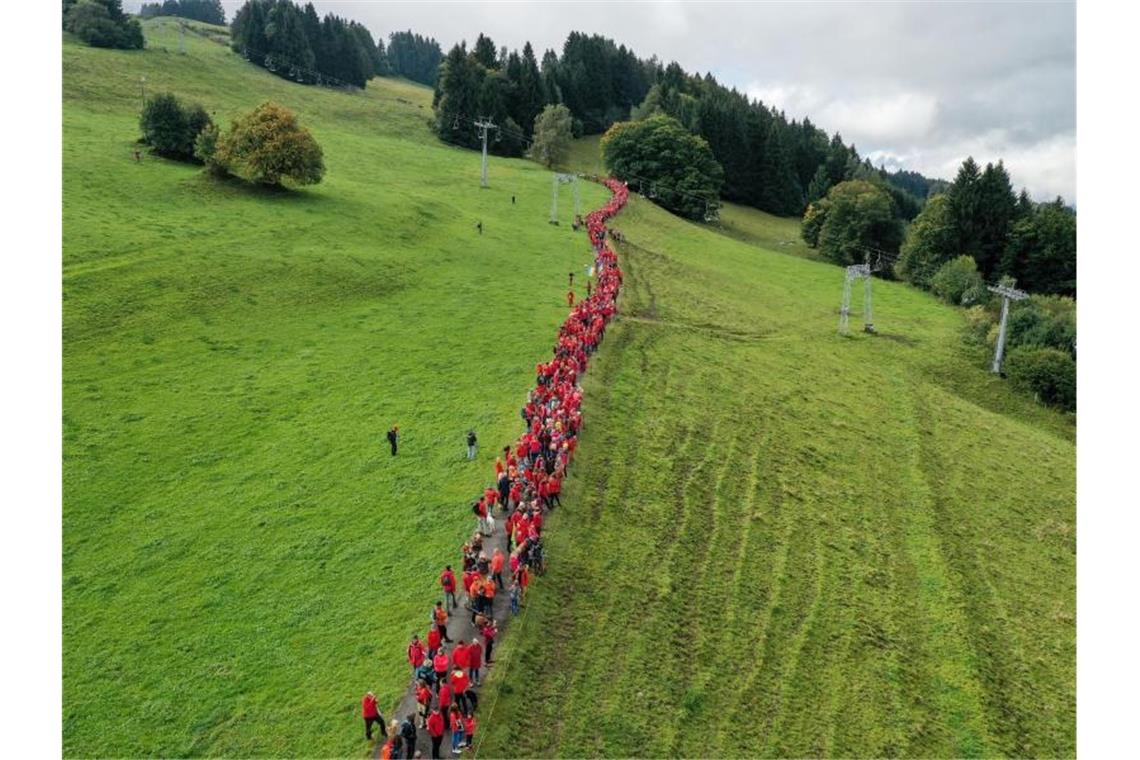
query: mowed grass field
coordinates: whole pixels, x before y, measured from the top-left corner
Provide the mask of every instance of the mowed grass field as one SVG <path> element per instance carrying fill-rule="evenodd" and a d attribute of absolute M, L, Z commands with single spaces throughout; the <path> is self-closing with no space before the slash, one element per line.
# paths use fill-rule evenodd
<path fill-rule="evenodd" d="M 364 92 L 348 93 L 291 84 L 246 63 L 196 25 L 180 56 L 173 21 L 146 22 L 151 48 L 140 52 L 97 50 L 64 40 L 63 86 L 64 752 L 69 756 L 359 756 L 365 752 L 359 717 L 360 696 L 374 688 L 387 712 L 408 682 L 403 650 L 410 633 L 425 630 L 441 563 L 454 560 L 471 524 L 467 500 L 486 484 L 495 447 L 514 439 L 535 362 L 547 357 L 565 310 L 566 273 L 591 261 L 585 234 L 549 225 L 550 174 L 529 162 L 492 159 L 490 190 L 479 190 L 479 154 L 444 147 L 427 131 L 431 90 L 398 80 L 374 80 Z M 328 172 L 323 184 L 296 192 L 272 193 L 208 179 L 198 168 L 148 157 L 134 162 L 141 75 L 148 94 L 166 90 L 204 105 L 223 124 L 270 98 L 294 110 L 324 148 Z M 477 464 L 464 461 L 464 435 L 473 426 L 483 446 Z M 399 457 L 390 458 L 383 434 L 394 423 L 404 433 Z M 609 197 L 603 188 L 585 184 L 582 204 L 593 208 Z M 560 206 L 570 220 L 569 191 Z"/>
<path fill-rule="evenodd" d="M 814 260 L 822 260 L 817 251 L 807 246 L 800 234 L 800 219 L 776 216 L 752 207 L 728 202 L 723 202 L 716 220 L 700 224 L 705 228 L 750 244 Z M 573 140 L 564 163 L 564 169 L 594 175 L 603 175 L 607 174 L 601 152 L 601 135 L 592 135 Z M 620 218 L 613 221 L 612 227 L 621 231 L 623 222 Z"/>
<path fill-rule="evenodd" d="M 626 275 L 621 314 L 585 381 L 588 410 L 579 454 L 562 508 L 548 521 L 550 568 L 501 650 L 482 702 L 492 705 L 480 754 L 487 757 L 1071 756 L 1075 754 L 1075 455 L 1073 419 L 1036 405 L 985 372 L 985 356 L 961 343 L 962 315 L 902 283 L 874 282 L 876 336 L 836 334 L 843 270 L 684 223 L 636 196 L 614 223 L 631 242 L 618 248 Z M 743 224 L 771 229 L 771 221 L 742 208 Z"/>

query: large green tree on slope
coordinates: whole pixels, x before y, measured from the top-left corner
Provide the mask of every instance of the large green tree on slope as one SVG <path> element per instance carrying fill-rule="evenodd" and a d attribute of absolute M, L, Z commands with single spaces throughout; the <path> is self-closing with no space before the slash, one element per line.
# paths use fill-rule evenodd
<path fill-rule="evenodd" d="M 878 184 L 863 180 L 850 180 L 833 186 L 825 198 L 809 207 L 804 218 L 804 237 L 810 245 L 814 241 L 823 255 L 837 264 L 847 265 L 872 261 L 877 250 L 892 253 L 897 251 L 902 238 L 902 223 L 897 214 L 889 193 Z"/>
<path fill-rule="evenodd" d="M 534 139 L 529 152 L 530 157 L 548 167 L 558 165 L 564 159 L 572 139 L 571 128 L 572 119 L 569 109 L 562 105 L 548 105 L 534 121 Z"/>
<path fill-rule="evenodd" d="M 607 168 L 618 178 L 628 181 L 642 192 L 654 198 L 659 205 L 682 216 L 692 219 L 701 219 L 717 206 L 724 173 L 705 140 L 690 133 L 676 120 L 659 114 L 639 122 L 619 122 L 610 127 L 601 140 L 603 155 Z"/>
<path fill-rule="evenodd" d="M 904 279 L 922 287 L 929 287 L 931 279 L 943 264 L 957 256 L 959 242 L 950 202 L 946 195 L 940 194 L 930 199 L 908 229 L 896 270 L 897 274 Z"/>
<path fill-rule="evenodd" d="M 123 11 L 121 0 L 63 0 L 62 6 L 63 30 L 73 33 L 87 44 L 94 47 L 133 49 L 142 49 L 145 44 L 141 26 L 138 20 L 129 16 Z"/>

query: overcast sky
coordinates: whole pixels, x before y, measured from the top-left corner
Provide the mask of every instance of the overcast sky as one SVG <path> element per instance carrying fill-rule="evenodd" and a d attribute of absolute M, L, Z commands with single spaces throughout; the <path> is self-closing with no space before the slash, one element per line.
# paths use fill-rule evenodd
<path fill-rule="evenodd" d="M 453 43 L 486 32 L 500 45 L 516 48 L 531 40 L 539 56 L 548 47 L 559 51 L 569 30 L 603 34 L 631 47 L 639 57 L 678 61 L 687 72 L 711 72 L 718 80 L 784 110 L 790 119 L 806 116 L 829 133 L 838 132 L 874 162 L 950 179 L 967 154 L 982 163 L 1004 159 L 1017 189 L 1024 185 L 1038 201 L 1060 195 L 1075 203 L 1076 70 L 1075 7 L 1074 3 L 897 3 L 593 2 L 381 2 L 373 0 L 315 0 L 316 9 L 361 21 L 379 36 L 405 28 L 437 38 L 445 52 Z M 228 19 L 244 2 L 225 0 Z"/>

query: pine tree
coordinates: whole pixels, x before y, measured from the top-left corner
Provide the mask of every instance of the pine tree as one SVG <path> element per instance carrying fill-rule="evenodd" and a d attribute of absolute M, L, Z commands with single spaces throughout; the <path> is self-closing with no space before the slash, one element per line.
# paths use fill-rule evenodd
<path fill-rule="evenodd" d="M 1017 199 L 1013 192 L 1008 173 L 1000 160 L 996 165 L 988 163 L 979 181 L 979 191 L 981 198 L 978 219 L 979 226 L 978 255 L 976 259 L 980 271 L 987 278 L 996 273 L 1003 253 L 1007 244 L 1011 227 L 1017 213 Z"/>
<path fill-rule="evenodd" d="M 480 33 L 473 48 L 472 54 L 476 61 L 488 69 L 493 69 L 497 67 L 497 61 L 496 48 L 492 39 Z"/>
<path fill-rule="evenodd" d="M 959 254 L 969 256 L 977 261 L 979 255 L 981 206 L 982 202 L 981 187 L 981 175 L 977 164 L 972 157 L 968 157 L 963 163 L 948 191 L 951 211 L 958 237 Z"/>
<path fill-rule="evenodd" d="M 827 192 L 831 186 L 830 179 L 826 165 L 821 163 L 817 168 L 815 173 L 808 187 L 806 201 L 810 204 L 815 202 L 826 196 Z"/>
<path fill-rule="evenodd" d="M 435 109 L 437 134 L 446 142 L 473 148 L 478 142 L 472 126 L 472 119 L 478 115 L 479 98 L 484 70 L 467 52 L 465 44 L 461 43 L 454 46 L 449 52 L 440 68 L 439 95 Z"/>
<path fill-rule="evenodd" d="M 800 215 L 803 211 L 803 194 L 796 177 L 784 136 L 785 126 L 777 119 L 772 119 L 765 145 L 764 156 L 760 166 L 758 207 L 771 213 L 782 215 Z"/>
<path fill-rule="evenodd" d="M 547 96 L 544 90 L 544 82 L 535 57 L 533 48 L 528 41 L 524 46 L 522 54 L 518 96 L 519 104 L 519 113 L 518 120 L 529 137 L 533 133 L 534 125 L 534 120 L 547 102 Z"/>

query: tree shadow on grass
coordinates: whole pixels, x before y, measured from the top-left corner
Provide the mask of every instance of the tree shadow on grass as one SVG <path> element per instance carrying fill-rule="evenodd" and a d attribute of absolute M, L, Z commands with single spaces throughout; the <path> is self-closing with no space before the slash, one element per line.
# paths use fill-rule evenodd
<path fill-rule="evenodd" d="M 310 187 L 273 186 L 249 182 L 233 175 L 215 176 L 204 170 L 192 178 L 185 180 L 184 186 L 194 191 L 211 193 L 217 197 L 234 198 L 246 198 L 305 206 L 328 203 L 331 199 L 328 195 L 311 191 Z"/>
<path fill-rule="evenodd" d="M 906 335 L 882 332 L 877 330 L 874 334 L 877 337 L 892 342 L 911 347 L 919 345 L 918 341 L 911 337 Z"/>

